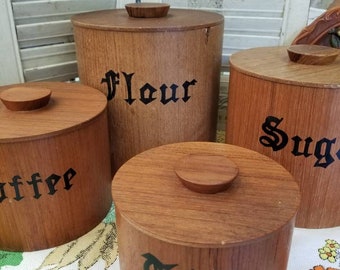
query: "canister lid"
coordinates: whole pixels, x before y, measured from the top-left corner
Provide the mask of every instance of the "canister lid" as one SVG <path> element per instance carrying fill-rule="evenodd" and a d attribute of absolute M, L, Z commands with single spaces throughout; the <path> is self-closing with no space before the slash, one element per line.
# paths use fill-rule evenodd
<path fill-rule="evenodd" d="M 288 171 L 271 159 L 254 151 L 232 145 L 208 142 L 185 142 L 166 145 L 154 148 L 137 155 L 125 163 L 118 171 L 113 179 L 112 192 L 116 208 L 121 216 L 137 229 L 152 237 L 168 242 L 187 246 L 206 247 L 220 247 L 244 244 L 268 237 L 286 225 L 294 220 L 300 201 L 300 195 L 298 186 Z M 198 190 L 193 189 L 182 183 L 183 179 L 200 184 Z M 200 192 L 222 183 L 228 184 L 212 192 Z"/>
<path fill-rule="evenodd" d="M 261 47 L 244 50 L 233 54 L 230 58 L 231 72 L 234 69 L 244 74 L 277 83 L 299 85 L 308 87 L 329 88 L 340 88 L 340 57 L 338 57 L 331 63 L 321 65 L 301 64 L 290 60 L 288 53 L 289 47 L 283 46 L 276 47 Z"/>
<path fill-rule="evenodd" d="M 82 125 L 88 123 L 106 109 L 107 103 L 106 97 L 99 91 L 90 87 L 75 83 L 47 82 L 36 82 L 13 85 L 9 85 L 0 87 L 0 143 L 28 140 L 41 138 L 47 136 L 55 135 L 78 128 Z"/>
<path fill-rule="evenodd" d="M 183 9 L 172 9 L 171 7 L 166 16 L 158 18 L 138 18 L 130 17 L 125 9 L 116 9 L 96 11 L 78 14 L 73 16 L 71 20 L 74 25 L 78 27 L 89 28 L 101 30 L 112 31 L 150 32 L 167 31 L 178 31 L 198 29 L 215 26 L 224 23 L 224 17 L 217 13 L 207 11 Z"/>

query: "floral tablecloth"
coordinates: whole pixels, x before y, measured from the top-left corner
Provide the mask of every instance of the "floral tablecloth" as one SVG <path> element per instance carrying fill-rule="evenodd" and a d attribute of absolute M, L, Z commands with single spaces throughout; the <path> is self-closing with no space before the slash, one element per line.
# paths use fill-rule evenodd
<path fill-rule="evenodd" d="M 112 208 L 104 220 L 95 228 L 87 234 L 78 239 L 64 245 L 50 249 L 32 252 L 12 252 L 0 251 L 0 270 L 73 270 L 77 269 L 82 270 L 119 270 L 119 263 L 114 209 Z M 340 270 L 340 227 L 326 229 L 306 229 L 296 228 L 294 231 L 290 256 L 287 270 Z"/>

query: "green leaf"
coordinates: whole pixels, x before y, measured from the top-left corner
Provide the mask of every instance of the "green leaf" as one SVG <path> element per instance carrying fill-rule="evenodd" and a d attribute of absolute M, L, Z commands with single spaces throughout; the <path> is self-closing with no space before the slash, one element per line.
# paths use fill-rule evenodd
<path fill-rule="evenodd" d="M 115 222 L 116 217 L 115 216 L 115 210 L 114 205 L 113 203 L 107 215 L 104 219 L 103 221 L 105 224 L 109 224 Z"/>
<path fill-rule="evenodd" d="M 0 268 L 3 266 L 9 265 L 13 266 L 17 266 L 18 265 L 22 262 L 23 258 L 22 252 L 16 252 L 0 251 Z"/>

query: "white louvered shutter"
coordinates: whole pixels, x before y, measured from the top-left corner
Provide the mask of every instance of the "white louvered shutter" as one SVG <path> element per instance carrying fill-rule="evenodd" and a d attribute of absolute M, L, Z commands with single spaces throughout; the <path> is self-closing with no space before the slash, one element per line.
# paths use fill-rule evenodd
<path fill-rule="evenodd" d="M 24 79 L 26 81 L 40 81 L 44 80 L 55 81 L 65 81 L 77 77 L 77 67 L 72 25 L 70 21 L 71 16 L 78 13 L 95 10 L 115 8 L 115 0 L 29 0 L 12 0 L 13 16 L 16 29 L 19 50 Z"/>

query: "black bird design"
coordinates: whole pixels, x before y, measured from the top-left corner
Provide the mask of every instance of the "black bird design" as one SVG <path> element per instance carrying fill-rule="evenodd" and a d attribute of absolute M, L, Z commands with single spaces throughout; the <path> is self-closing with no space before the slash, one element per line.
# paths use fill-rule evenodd
<path fill-rule="evenodd" d="M 142 256 L 146 258 L 146 260 L 144 264 L 144 270 L 152 270 L 150 269 L 157 270 L 168 270 L 172 269 L 178 265 L 176 264 L 170 264 L 166 265 L 159 261 L 156 257 L 149 253 L 144 254 Z M 153 268 L 150 267 L 153 266 Z"/>

